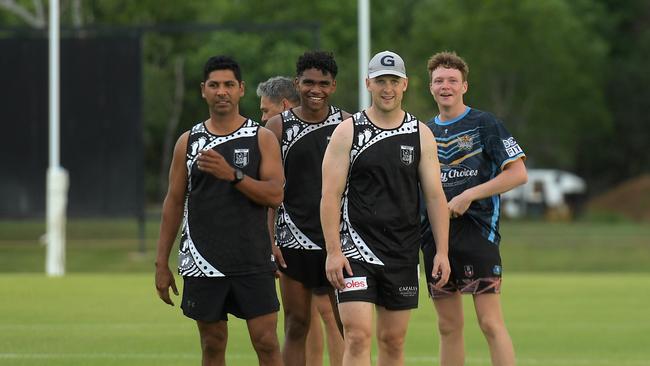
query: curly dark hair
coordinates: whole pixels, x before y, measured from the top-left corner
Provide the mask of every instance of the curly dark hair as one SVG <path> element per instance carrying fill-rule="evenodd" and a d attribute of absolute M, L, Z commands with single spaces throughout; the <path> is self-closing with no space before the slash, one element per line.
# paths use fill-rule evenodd
<path fill-rule="evenodd" d="M 232 57 L 223 55 L 209 57 L 204 66 L 203 80 L 206 81 L 208 78 L 210 73 L 216 70 L 232 70 L 236 78 L 241 84 L 242 78 L 241 70 L 239 65 Z"/>
<path fill-rule="evenodd" d="M 320 51 L 315 51 L 311 52 L 306 52 L 301 56 L 299 58 L 296 64 L 296 75 L 301 76 L 304 71 L 308 69 L 314 68 L 319 70 L 325 74 L 330 73 L 334 79 L 338 73 L 338 68 L 332 52 Z"/>
<path fill-rule="evenodd" d="M 430 78 L 432 72 L 439 67 L 442 67 L 450 69 L 455 69 L 460 71 L 462 76 L 463 81 L 467 81 L 469 72 L 469 67 L 465 60 L 452 51 L 443 51 L 445 52 L 440 52 L 433 55 L 429 58 L 427 65 Z"/>

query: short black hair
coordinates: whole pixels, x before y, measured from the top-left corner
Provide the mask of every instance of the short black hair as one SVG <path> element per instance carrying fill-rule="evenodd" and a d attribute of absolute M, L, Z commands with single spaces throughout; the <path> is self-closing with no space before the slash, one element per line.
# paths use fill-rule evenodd
<path fill-rule="evenodd" d="M 330 73 L 334 79 L 338 73 L 338 68 L 332 52 L 320 51 L 313 51 L 311 52 L 306 52 L 301 56 L 299 58 L 296 64 L 296 75 L 301 76 L 304 71 L 313 68 L 317 69 L 325 74 Z"/>
<path fill-rule="evenodd" d="M 203 79 L 205 82 L 208 78 L 210 73 L 216 70 L 232 70 L 236 78 L 241 84 L 242 80 L 241 70 L 239 65 L 232 57 L 223 55 L 219 55 L 210 57 L 206 62 L 204 66 L 204 72 Z"/>

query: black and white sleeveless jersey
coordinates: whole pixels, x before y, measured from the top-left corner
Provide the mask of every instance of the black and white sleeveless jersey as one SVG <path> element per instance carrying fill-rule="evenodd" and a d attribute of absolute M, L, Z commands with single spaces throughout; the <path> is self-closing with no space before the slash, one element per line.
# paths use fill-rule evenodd
<path fill-rule="evenodd" d="M 324 121 L 316 123 L 308 123 L 298 118 L 292 110 L 285 111 L 281 114 L 282 120 L 282 136 L 281 145 L 284 170 L 286 180 L 284 192 L 284 200 L 278 209 L 276 227 L 276 241 L 279 246 L 293 249 L 324 250 L 324 239 L 320 219 L 320 206 L 322 182 L 322 163 L 324 154 L 331 135 L 342 119 L 342 112 L 338 107 L 330 106 L 329 114 Z"/>
<path fill-rule="evenodd" d="M 412 115 L 406 112 L 403 122 L 398 128 L 387 130 L 379 128 L 371 122 L 365 112 L 358 112 L 353 116 L 354 132 L 350 155 L 350 165 L 347 185 L 343 196 L 341 234 L 342 254 L 351 259 L 379 265 L 390 264 L 408 265 L 417 264 L 419 260 L 418 253 L 420 243 L 419 228 L 418 168 L 420 157 L 419 121 Z"/>
<path fill-rule="evenodd" d="M 273 271 L 274 266 L 271 260 L 270 240 L 266 221 L 267 217 L 267 207 L 256 204 L 239 191 L 228 181 L 217 179 L 213 175 L 202 172 L 195 166 L 199 151 L 210 148 L 221 154 L 231 165 L 240 169 L 247 175 L 258 180 L 261 157 L 258 141 L 259 124 L 248 118 L 241 127 L 230 135 L 220 136 L 211 134 L 202 122 L 192 128 L 189 135 L 186 156 L 186 163 L 188 174 L 188 182 L 184 210 L 184 216 L 179 254 L 179 272 L 182 276 L 199 277 L 217 277 L 248 274 Z"/>

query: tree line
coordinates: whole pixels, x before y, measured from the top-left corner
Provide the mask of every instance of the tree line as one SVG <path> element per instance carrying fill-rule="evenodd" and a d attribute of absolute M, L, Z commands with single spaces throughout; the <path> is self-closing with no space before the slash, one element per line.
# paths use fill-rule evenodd
<path fill-rule="evenodd" d="M 440 50 L 454 50 L 470 64 L 468 105 L 495 113 L 518 139 L 528 156 L 528 166 L 535 168 L 557 168 L 575 172 L 587 180 L 592 195 L 624 180 L 650 171 L 650 155 L 644 150 L 650 139 L 650 74 L 644 66 L 650 55 L 650 3 L 644 0 L 483 0 L 371 0 L 371 52 L 391 49 L 404 57 L 409 75 L 409 88 L 403 105 L 425 122 L 437 113 L 428 89 L 427 58 Z M 294 76 L 295 60 L 305 51 L 316 47 L 334 52 L 340 70 L 333 102 L 351 113 L 357 110 L 357 2 L 345 0 L 314 2 L 267 0 L 195 0 L 186 2 L 153 0 L 61 0 L 61 25 L 80 28 L 79 37 L 87 27 L 130 27 L 147 25 L 212 24 L 225 25 L 218 30 L 187 32 L 146 32 L 143 36 L 143 115 L 147 193 L 150 201 L 159 201 L 165 191 L 168 160 L 176 137 L 207 115 L 199 91 L 203 62 L 213 54 L 231 54 L 241 63 L 247 90 L 241 104 L 242 113 L 258 121 L 260 115 L 255 90 L 258 83 L 274 75 Z M 19 26 L 46 28 L 47 0 L 1 0 L 0 22 L 4 27 Z"/>

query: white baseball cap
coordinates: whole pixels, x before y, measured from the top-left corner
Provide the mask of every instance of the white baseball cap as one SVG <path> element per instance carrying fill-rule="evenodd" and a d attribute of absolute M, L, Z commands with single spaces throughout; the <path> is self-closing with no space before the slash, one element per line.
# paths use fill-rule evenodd
<path fill-rule="evenodd" d="M 396 53 L 389 51 L 382 51 L 373 56 L 369 63 L 368 70 L 368 78 L 371 79 L 383 75 L 394 75 L 407 79 L 405 65 L 403 59 Z"/>

